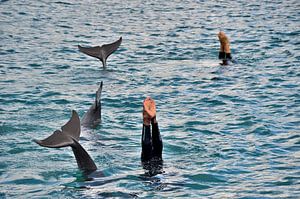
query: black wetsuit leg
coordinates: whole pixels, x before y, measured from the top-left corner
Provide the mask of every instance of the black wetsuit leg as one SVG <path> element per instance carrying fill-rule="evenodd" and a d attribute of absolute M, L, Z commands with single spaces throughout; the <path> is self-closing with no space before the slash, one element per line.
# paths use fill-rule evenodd
<path fill-rule="evenodd" d="M 232 58 L 231 53 L 226 53 L 226 59 L 228 60 L 232 60 Z"/>
<path fill-rule="evenodd" d="M 232 60 L 232 58 L 231 53 L 219 52 L 219 59 L 223 60 L 222 61 L 222 64 L 220 65 L 228 65 L 229 62 L 227 61 Z"/>
<path fill-rule="evenodd" d="M 162 159 L 162 155 L 163 145 L 159 129 L 158 124 L 159 123 L 152 123 L 152 139 L 153 153 L 153 157 L 157 157 L 156 158 Z"/>
<path fill-rule="evenodd" d="M 226 57 L 226 56 L 225 52 L 219 52 L 219 59 L 225 59 Z"/>
<path fill-rule="evenodd" d="M 142 135 L 142 141 L 141 139 L 142 145 L 142 151 L 141 158 L 143 162 L 146 161 L 150 160 L 152 157 L 152 147 L 151 130 L 150 126 L 151 125 L 147 126 L 143 124 Z"/>

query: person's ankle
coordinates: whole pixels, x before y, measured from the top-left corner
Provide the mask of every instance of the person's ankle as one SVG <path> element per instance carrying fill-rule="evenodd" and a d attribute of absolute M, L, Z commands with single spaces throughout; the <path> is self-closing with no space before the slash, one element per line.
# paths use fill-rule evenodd
<path fill-rule="evenodd" d="M 151 124 L 157 124 L 156 116 L 151 119 Z"/>
<path fill-rule="evenodd" d="M 151 120 L 147 118 L 144 118 L 143 120 L 143 124 L 146 126 L 150 126 L 151 122 Z"/>

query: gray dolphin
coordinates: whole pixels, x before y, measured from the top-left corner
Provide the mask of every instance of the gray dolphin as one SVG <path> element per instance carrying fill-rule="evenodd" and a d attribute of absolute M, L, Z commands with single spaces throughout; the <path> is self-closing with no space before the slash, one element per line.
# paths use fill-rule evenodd
<path fill-rule="evenodd" d="M 32 140 L 41 146 L 45 147 L 54 148 L 59 148 L 66 147 L 70 146 L 72 149 L 78 165 L 79 169 L 83 171 L 87 175 L 97 170 L 97 168 L 94 162 L 87 152 L 85 150 L 79 143 L 79 139 L 81 131 L 80 122 L 79 116 L 78 116 L 77 112 L 73 110 L 72 112 L 72 116 L 68 122 L 63 126 L 62 125 L 61 130 L 57 130 L 51 135 L 47 138 L 43 140 Z"/>
<path fill-rule="evenodd" d="M 101 123 L 101 96 L 103 83 L 101 80 L 100 86 L 96 92 L 95 102 L 94 103 L 84 115 L 81 121 L 81 125 L 85 127 L 96 128 L 99 123 Z"/>
<path fill-rule="evenodd" d="M 83 47 L 79 45 L 78 44 L 79 51 L 84 53 L 88 55 L 99 59 L 102 63 L 104 68 L 106 68 L 106 61 L 109 56 L 115 51 L 117 50 L 117 49 L 120 45 L 122 41 L 122 37 L 120 37 L 119 40 L 118 40 L 114 42 L 109 44 L 105 44 L 101 46 L 89 47 Z"/>

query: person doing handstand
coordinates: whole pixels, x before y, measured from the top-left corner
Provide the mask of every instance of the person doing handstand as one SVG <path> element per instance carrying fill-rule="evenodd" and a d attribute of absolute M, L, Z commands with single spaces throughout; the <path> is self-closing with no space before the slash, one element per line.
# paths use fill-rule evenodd
<path fill-rule="evenodd" d="M 228 38 L 225 34 L 224 32 L 220 31 L 218 34 L 218 39 L 219 37 L 220 44 L 219 59 L 223 60 L 222 61 L 221 65 L 228 65 L 228 61 L 233 59 L 232 58 L 230 48 L 230 43 Z"/>
<path fill-rule="evenodd" d="M 152 176 L 162 172 L 161 170 L 162 168 L 162 155 L 163 145 L 162 140 L 159 129 L 157 120 L 156 119 L 156 108 L 155 101 L 149 97 L 148 97 L 144 100 L 143 105 L 143 124 L 141 144 L 142 146 L 141 158 L 142 164 L 145 169 L 149 170 L 149 174 Z M 152 133 L 151 130 L 151 126 L 152 128 Z"/>

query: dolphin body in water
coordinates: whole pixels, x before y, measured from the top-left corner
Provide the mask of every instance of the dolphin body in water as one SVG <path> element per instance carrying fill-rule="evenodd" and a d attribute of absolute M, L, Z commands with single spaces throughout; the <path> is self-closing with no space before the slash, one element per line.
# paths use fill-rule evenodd
<path fill-rule="evenodd" d="M 122 41 L 122 37 L 120 37 L 119 40 L 118 40 L 114 42 L 109 44 L 105 44 L 101 46 L 89 47 L 83 47 L 79 45 L 78 44 L 79 51 L 84 53 L 88 55 L 99 59 L 102 63 L 104 68 L 106 68 L 106 61 L 109 56 L 115 51 L 117 50 L 120 45 Z"/>
<path fill-rule="evenodd" d="M 100 85 L 97 91 L 96 92 L 95 102 L 94 103 L 84 115 L 81 121 L 81 124 L 83 127 L 96 128 L 97 126 L 101 121 L 101 97 L 103 82 L 101 81 Z"/>
<path fill-rule="evenodd" d="M 80 120 L 80 119 L 76 111 L 72 110 L 72 115 L 70 119 L 66 124 L 61 127 L 61 130 L 57 130 L 51 135 L 45 139 L 43 140 L 32 140 L 41 146 L 50 148 L 54 148 L 71 147 L 73 151 L 75 157 L 79 168 L 85 175 L 88 175 L 97 170 L 97 167 L 94 162 L 90 156 L 86 151 L 79 143 L 79 139 L 81 131 Z"/>

